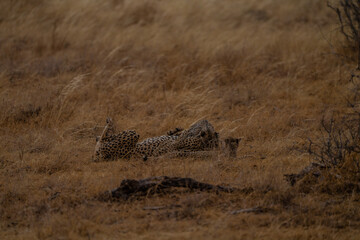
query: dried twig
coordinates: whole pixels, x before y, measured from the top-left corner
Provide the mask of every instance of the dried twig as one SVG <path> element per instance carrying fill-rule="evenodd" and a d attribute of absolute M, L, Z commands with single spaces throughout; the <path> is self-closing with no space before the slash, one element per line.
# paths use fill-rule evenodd
<path fill-rule="evenodd" d="M 261 207 L 253 207 L 255 208 L 240 209 L 231 211 L 230 214 L 235 215 L 241 213 L 263 213 L 268 211 L 268 209 Z"/>
<path fill-rule="evenodd" d="M 335 12 L 338 18 L 340 26 L 340 31 L 344 36 L 346 40 L 357 52 L 357 70 L 360 70 L 360 0 L 338 0 L 338 4 L 334 5 L 327 1 L 327 6 Z"/>

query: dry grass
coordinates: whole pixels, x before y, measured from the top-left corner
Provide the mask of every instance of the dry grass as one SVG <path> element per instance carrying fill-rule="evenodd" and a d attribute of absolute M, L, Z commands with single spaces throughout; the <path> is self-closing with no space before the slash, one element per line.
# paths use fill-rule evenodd
<path fill-rule="evenodd" d="M 283 173 L 297 172 L 311 161 L 309 156 L 292 150 L 294 146 L 306 144 L 306 137 L 314 137 L 319 131 L 321 117 L 347 111 L 345 97 L 347 93 L 349 64 L 334 55 L 327 41 L 331 40 L 336 48 L 335 17 L 322 0 L 186 1 L 182 0 L 162 1 L 138 0 L 86 1 L 2 0 L 0 5 L 0 140 L 0 235 L 0 239 L 82 239 L 139 239 L 337 239 L 360 239 L 360 193 L 335 194 L 291 188 L 283 179 Z M 237 159 L 160 159 L 148 161 L 121 161 L 101 163 L 90 162 L 96 135 L 100 133 L 107 116 L 112 116 L 120 129 L 135 129 L 144 138 L 162 134 L 177 126 L 187 127 L 198 119 L 207 118 L 223 136 L 242 137 Z M 169 195 L 157 195 L 139 199 L 109 203 L 96 200 L 97 194 L 118 186 L 123 178 L 142 178 L 160 175 L 189 177 L 215 184 L 221 184 L 254 189 L 248 192 L 230 194 L 175 192 Z M 270 209 L 264 213 L 251 213 L 229 214 L 234 210 L 258 206 Z M 147 206 L 167 206 L 157 211 L 143 209 Z"/>

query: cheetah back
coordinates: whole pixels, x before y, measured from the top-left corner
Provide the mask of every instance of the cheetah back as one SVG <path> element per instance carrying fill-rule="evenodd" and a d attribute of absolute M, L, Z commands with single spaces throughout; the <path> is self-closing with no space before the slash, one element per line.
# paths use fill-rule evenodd
<path fill-rule="evenodd" d="M 210 150 L 219 147 L 219 140 L 218 133 L 215 131 L 213 126 L 206 120 L 200 120 L 194 124 L 187 130 L 182 131 L 181 135 L 174 145 L 174 149 L 177 151 L 197 151 Z"/>
<path fill-rule="evenodd" d="M 114 160 L 118 158 L 129 158 L 131 154 L 135 148 L 137 143 L 139 139 L 139 135 L 135 131 L 131 130 L 127 130 L 122 132 L 118 134 L 112 135 L 102 139 L 97 143 L 97 147 L 95 153 L 95 161 L 106 160 L 104 161 Z"/>
<path fill-rule="evenodd" d="M 135 155 L 139 155 L 143 157 L 145 156 L 148 157 L 154 156 L 158 156 L 165 153 L 169 151 L 171 151 L 173 143 L 177 140 L 178 136 L 174 135 L 164 135 L 162 136 L 154 137 L 146 139 L 136 145 Z"/>

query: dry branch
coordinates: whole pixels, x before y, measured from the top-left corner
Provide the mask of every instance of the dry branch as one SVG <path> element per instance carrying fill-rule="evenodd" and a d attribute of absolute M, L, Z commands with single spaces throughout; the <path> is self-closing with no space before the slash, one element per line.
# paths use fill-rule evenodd
<path fill-rule="evenodd" d="M 233 215 L 239 214 L 242 213 L 264 213 L 269 211 L 270 210 L 262 207 L 254 207 L 252 208 L 240 209 L 231 211 L 230 214 Z"/>
<path fill-rule="evenodd" d="M 172 177 L 164 176 L 159 177 L 152 177 L 144 179 L 139 180 L 129 179 L 125 179 L 121 182 L 121 186 L 111 191 L 106 192 L 100 197 L 104 200 L 108 200 L 113 198 L 125 200 L 132 196 L 143 196 L 163 192 L 168 189 L 173 188 L 186 188 L 192 190 L 209 191 L 232 192 L 237 189 L 218 185 L 214 185 L 207 183 L 199 182 L 191 178 Z"/>
<path fill-rule="evenodd" d="M 336 121 L 332 117 L 327 124 L 323 119 L 321 123 L 322 127 L 321 130 L 322 136 L 315 141 L 309 140 L 309 145 L 307 151 L 319 164 L 329 168 L 341 168 L 351 155 L 356 156 L 352 160 L 354 167 L 351 171 L 356 174 L 360 172 L 360 160 L 358 156 L 360 153 L 360 113 L 355 113 L 352 115 L 349 114 Z"/>
<path fill-rule="evenodd" d="M 334 11 L 337 15 L 340 26 L 340 31 L 345 37 L 348 42 L 352 45 L 354 49 L 357 53 L 357 70 L 360 70 L 360 0 L 337 0 L 338 3 L 334 5 L 327 1 L 327 6 Z"/>

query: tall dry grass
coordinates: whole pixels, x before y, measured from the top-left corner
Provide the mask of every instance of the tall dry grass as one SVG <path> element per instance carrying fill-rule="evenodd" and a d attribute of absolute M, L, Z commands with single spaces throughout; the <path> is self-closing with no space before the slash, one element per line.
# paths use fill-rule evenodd
<path fill-rule="evenodd" d="M 332 196 L 325 193 L 304 194 L 301 190 L 289 187 L 283 179 L 282 174 L 300 170 L 312 160 L 307 155 L 291 150 L 306 143 L 306 138 L 317 134 L 322 117 L 346 112 L 347 78 L 351 63 L 333 53 L 341 50 L 333 13 L 319 0 L 204 1 L 156 1 L 144 0 L 82 1 L 5 0 L 0 2 L 0 138 L 3 143 L 0 147 L 0 223 L 2 239 L 44 238 L 115 238 L 181 239 L 185 238 L 306 239 L 356 239 L 359 232 L 359 193 Z M 102 163 L 91 162 L 96 135 L 100 133 L 107 116 L 112 116 L 120 129 L 135 129 L 144 138 L 162 134 L 177 126 L 187 127 L 198 119 L 207 118 L 222 136 L 242 137 L 237 159 L 157 159 L 144 163 L 140 161 L 121 161 Z M 229 194 L 201 193 L 174 193 L 125 202 L 106 203 L 96 200 L 95 196 L 103 191 L 117 187 L 123 178 L 143 178 L 156 175 L 185 176 L 216 184 L 223 184 L 252 189 L 249 193 Z M 261 206 L 271 210 L 262 214 L 229 214 L 232 210 Z M 154 211 L 144 210 L 143 206 L 168 206 L 164 210 Z"/>

